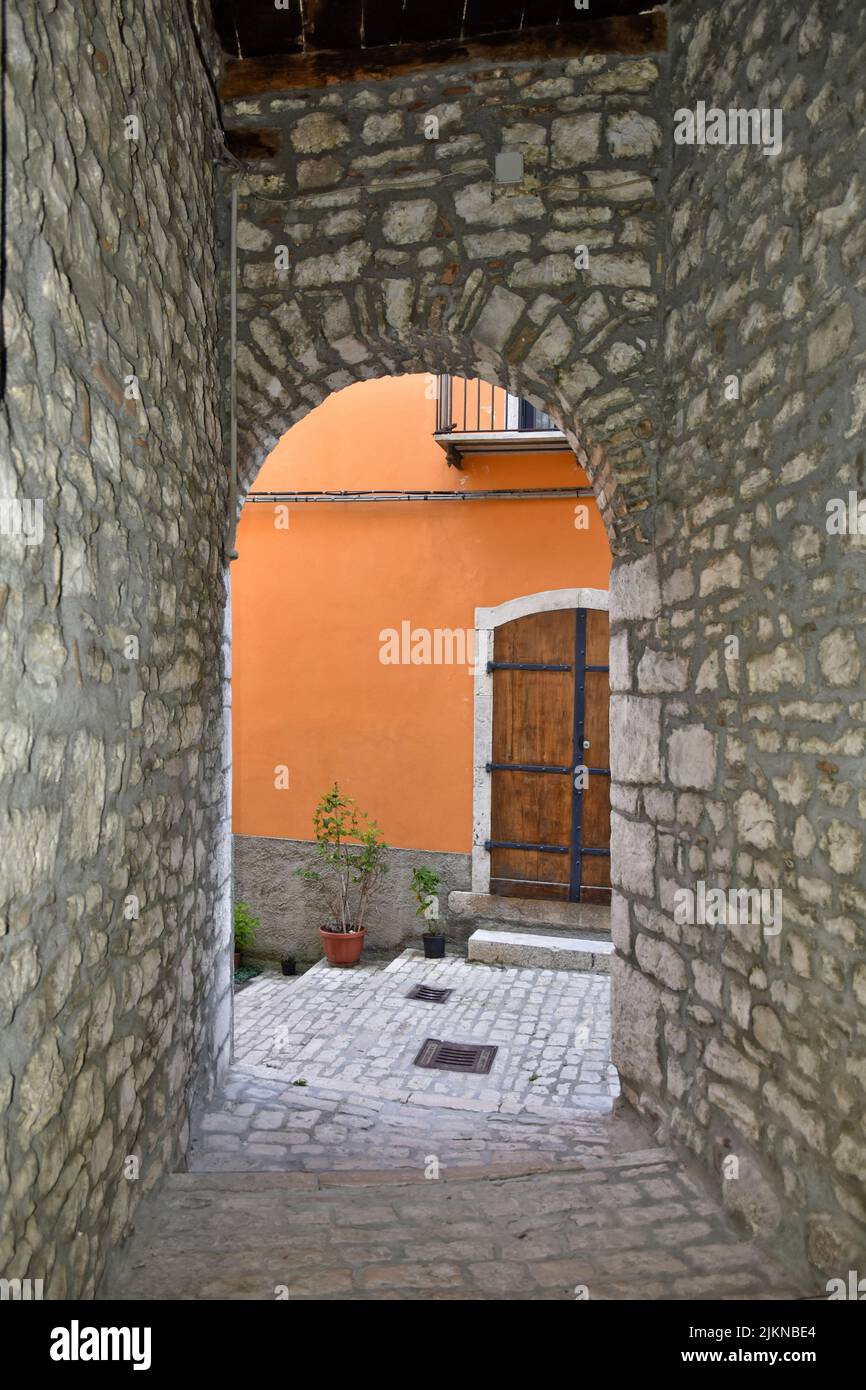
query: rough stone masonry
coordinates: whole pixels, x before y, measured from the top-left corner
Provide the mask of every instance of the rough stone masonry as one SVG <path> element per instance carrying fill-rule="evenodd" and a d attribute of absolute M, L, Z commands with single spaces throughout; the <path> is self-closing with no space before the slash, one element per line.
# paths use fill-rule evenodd
<path fill-rule="evenodd" d="M 725 0 L 672 6 L 667 52 L 425 70 L 412 77 L 224 100 L 223 117 L 241 168 L 239 386 L 243 486 L 284 429 L 342 384 L 391 372 L 448 370 L 486 376 L 547 408 L 568 431 L 596 486 L 617 560 L 612 591 L 613 868 L 615 879 L 614 1055 L 628 1095 L 708 1165 L 728 1203 L 795 1261 L 834 1277 L 862 1260 L 866 1223 L 864 877 L 863 541 L 827 533 L 826 501 L 863 486 L 862 429 L 866 409 L 863 143 L 866 16 L 838 0 Z M 126 1233 L 139 1194 L 184 1153 L 190 1104 L 225 1067 L 230 1031 L 229 879 L 223 635 L 227 471 L 220 426 L 228 350 L 224 304 L 227 185 L 215 177 L 220 136 L 207 65 L 218 69 L 204 16 L 166 0 L 36 7 L 12 0 L 8 17 L 10 201 L 2 494 L 43 500 L 44 544 L 1 535 L 2 738 L 0 1269 L 9 1277 L 45 1277 L 50 1297 L 92 1292 L 108 1249 Z M 783 151 L 672 145 L 673 113 L 700 101 L 783 108 Z M 782 933 L 676 923 L 674 892 L 699 882 L 784 889 Z M 497 186 L 490 171 L 500 150 L 523 152 L 524 183 Z"/>
<path fill-rule="evenodd" d="M 866 958 L 864 589 L 866 536 L 827 533 L 827 503 L 863 486 L 866 406 L 866 191 L 863 184 L 866 11 L 835 3 L 727 3 L 673 7 L 669 111 L 697 106 L 782 108 L 783 148 L 775 158 L 753 148 L 674 147 L 666 212 L 662 416 L 653 552 L 615 569 L 610 612 L 617 618 L 612 645 L 613 872 L 620 892 L 615 901 L 614 1054 L 628 1093 L 706 1161 L 728 1202 L 759 1232 L 775 1236 L 789 1262 L 803 1259 L 829 1277 L 862 1264 L 866 1245 Z M 774 936 L 753 925 L 697 926 L 674 921 L 675 893 L 700 882 L 726 887 L 782 889 L 783 926 Z M 739 1159 L 739 1178 L 723 1177 L 728 1157 Z"/>
<path fill-rule="evenodd" d="M 230 861 L 222 722 L 224 567 L 227 480 L 221 459 L 218 358 L 218 253 L 214 234 L 215 158 L 221 139 L 212 90 L 184 4 L 39 4 L 15 0 L 7 7 L 6 76 L 8 162 L 5 331 L 8 375 L 0 427 L 0 495 L 43 500 L 43 544 L 0 535 L 0 1275 L 44 1279 L 47 1298 L 92 1294 L 109 1249 L 127 1232 L 139 1198 L 185 1152 L 192 1094 L 205 1092 L 229 1057 L 231 1032 Z"/>

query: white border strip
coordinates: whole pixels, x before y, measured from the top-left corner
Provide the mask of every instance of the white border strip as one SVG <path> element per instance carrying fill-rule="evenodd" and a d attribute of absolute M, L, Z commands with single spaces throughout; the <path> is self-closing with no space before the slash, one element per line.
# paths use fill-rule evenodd
<path fill-rule="evenodd" d="M 577 588 L 541 592 L 512 599 L 494 607 L 475 608 L 474 737 L 473 784 L 472 893 L 488 895 L 490 882 L 490 853 L 483 847 L 490 836 L 491 814 L 491 775 L 486 770 L 487 763 L 492 761 L 493 675 L 486 669 L 493 652 L 493 633 L 495 628 L 518 618 L 538 613 L 580 608 L 607 610 L 609 596 L 606 590 Z"/>

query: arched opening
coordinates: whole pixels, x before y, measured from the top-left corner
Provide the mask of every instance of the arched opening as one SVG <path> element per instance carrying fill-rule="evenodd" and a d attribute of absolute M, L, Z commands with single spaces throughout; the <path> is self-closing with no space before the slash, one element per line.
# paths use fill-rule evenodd
<path fill-rule="evenodd" d="M 290 312 L 282 305 L 270 319 L 254 318 L 237 352 L 239 422 L 238 485 L 241 503 L 267 457 L 287 431 L 334 392 L 354 383 L 403 374 L 442 375 L 485 382 L 534 408 L 561 430 L 593 489 L 614 556 L 638 552 L 645 541 L 646 479 L 651 476 L 655 429 L 637 383 L 631 380 L 596 398 L 595 387 L 611 374 L 595 353 L 574 356 L 572 334 L 566 354 L 549 344 L 544 352 L 527 332 L 523 344 L 513 342 L 513 330 L 521 315 L 505 301 L 516 298 L 497 286 L 486 297 L 476 283 L 471 304 L 472 332 L 431 322 L 422 329 L 411 321 L 413 298 L 411 282 L 370 283 L 365 311 L 366 319 L 400 325 L 385 335 L 355 336 L 353 310 L 346 296 L 338 292 L 320 295 L 314 304 L 294 301 Z M 469 308 L 453 318 L 470 318 Z M 540 321 L 553 312 L 545 305 Z"/>
<path fill-rule="evenodd" d="M 478 842 L 478 700 L 487 679 L 487 645 L 493 630 L 523 614 L 606 612 L 610 547 L 587 474 L 565 438 L 551 446 L 549 422 L 511 408 L 515 439 L 463 442 L 483 450 L 451 464 L 458 437 L 484 431 L 445 431 L 435 376 L 415 373 L 345 386 L 286 434 L 252 485 L 238 531 L 232 612 L 240 633 L 234 658 L 236 894 L 264 925 L 252 963 L 271 967 L 290 954 L 302 975 L 301 986 L 258 980 L 239 997 L 236 1060 L 291 1085 L 294 1080 L 377 1099 L 396 1093 L 473 1105 L 486 1117 L 506 1109 L 539 1117 L 554 1097 L 566 1120 L 609 1108 L 619 1088 L 609 1053 L 609 929 L 607 917 L 577 939 L 570 919 L 544 921 L 536 901 L 525 919 L 517 896 L 493 915 L 472 902 L 478 855 L 491 852 Z M 311 822 L 318 796 L 336 781 L 376 818 L 389 842 L 390 872 L 365 944 L 356 986 L 336 984 L 319 966 L 318 903 L 299 874 L 315 866 Z M 448 952 L 431 977 L 460 1005 L 438 1015 L 437 1026 L 461 1045 L 484 1045 L 485 1009 L 498 1014 L 499 1061 L 489 1077 L 455 1079 L 446 1090 L 441 1074 L 426 1077 L 414 1057 L 431 1025 L 425 1016 L 400 1016 L 399 1042 L 377 1018 L 384 986 L 403 970 L 426 988 L 421 929 L 409 894 L 411 875 L 418 866 L 437 876 L 437 918 Z M 524 985 L 533 976 L 546 996 L 551 1016 L 528 1035 L 508 999 L 512 979 Z M 361 1037 L 347 1053 L 327 1037 L 346 1029 L 323 1005 L 321 991 L 349 992 Z M 510 410 L 490 396 L 489 434 L 505 434 Z M 541 1056 L 551 1029 L 569 1035 L 555 1062 Z M 482 963 L 499 928 L 493 970 Z M 299 1009 L 285 1029 L 290 992 Z"/>
<path fill-rule="evenodd" d="M 316 776 L 323 787 L 342 767 L 366 800 L 378 799 L 376 782 L 397 788 L 401 781 L 438 788 L 442 816 L 405 817 L 393 797 L 385 799 L 392 830 L 406 848 L 422 848 L 429 839 L 442 851 L 470 853 L 478 770 L 473 768 L 474 714 L 484 697 L 480 653 L 489 613 L 507 614 L 516 589 L 548 587 L 605 608 L 610 556 L 602 521 L 584 473 L 562 435 L 545 427 L 503 429 L 509 399 L 488 385 L 470 424 L 487 423 L 487 431 L 442 431 L 438 377 L 407 375 L 343 389 L 286 435 L 256 479 L 238 532 L 244 559 L 235 566 L 235 618 L 250 632 L 244 671 L 235 666 L 236 753 L 250 752 L 257 769 L 235 776 L 235 827 L 241 835 L 308 838 L 314 784 L 296 766 L 291 788 L 271 786 L 288 757 L 289 727 L 322 753 Z M 389 739 L 379 752 L 378 734 L 411 723 L 419 731 L 416 741 Z M 284 814 L 286 802 L 304 805 L 304 821 Z M 313 692 L 309 709 L 296 702 L 304 682 Z M 461 783 L 460 798 L 446 798 L 441 787 Z M 270 688 L 271 677 L 283 684 L 277 709 Z M 449 466 L 454 450 L 465 453 L 458 467 Z M 272 729 L 265 749 L 263 723 Z M 445 385 L 453 399 L 461 388 Z"/>
<path fill-rule="evenodd" d="M 355 383 L 396 375 L 422 373 L 480 380 L 529 404 L 563 432 L 595 500 L 615 565 L 647 553 L 656 432 L 652 365 L 645 357 L 651 332 L 651 297 L 639 292 L 623 291 L 624 318 L 612 314 L 610 292 L 584 292 L 579 311 L 566 317 L 558 300 L 543 293 L 526 296 L 459 264 L 446 273 L 438 290 L 434 278 L 408 279 L 381 269 L 353 284 L 335 283 L 325 257 L 309 262 L 301 281 L 261 263 L 252 269 L 263 278 L 250 282 L 236 356 L 239 415 L 239 495 L 245 495 L 277 440 L 331 395 Z M 549 585 L 542 581 L 510 589 L 498 599 Z M 617 884 L 617 847 L 614 841 L 611 863 L 612 883 Z M 574 575 L 566 575 L 556 587 L 575 587 Z M 614 626 L 618 617 L 615 596 L 609 615 Z M 620 341 L 620 325 L 627 323 L 626 340 Z M 596 952 L 582 955 L 595 965 Z"/>
<path fill-rule="evenodd" d="M 235 619 L 246 631 L 241 661 L 235 660 L 236 765 L 235 779 L 235 858 L 244 898 L 273 866 L 273 840 L 308 841 L 316 793 L 335 780 L 349 781 L 399 847 L 461 856 L 442 892 L 478 890 L 479 819 L 478 710 L 484 705 L 489 631 L 518 613 L 552 606 L 606 610 L 610 553 L 603 524 L 585 473 L 562 435 L 543 427 L 502 429 L 510 402 L 491 385 L 471 423 L 487 420 L 487 432 L 441 431 L 442 404 L 437 378 L 427 373 L 345 387 L 286 434 L 254 483 L 237 537 L 243 558 L 235 566 Z M 268 897 L 274 918 L 299 906 L 281 870 Z M 555 592 L 560 598 L 515 606 L 512 596 L 518 591 Z M 290 765 L 299 740 L 311 770 Z M 456 448 L 466 453 L 458 468 L 448 458 Z M 395 922 L 389 945 L 402 938 Z"/>

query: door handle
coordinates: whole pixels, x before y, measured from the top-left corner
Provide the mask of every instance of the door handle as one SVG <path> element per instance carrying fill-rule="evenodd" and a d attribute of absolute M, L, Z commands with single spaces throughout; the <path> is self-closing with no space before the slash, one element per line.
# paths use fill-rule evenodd
<path fill-rule="evenodd" d="M 584 738 L 583 743 L 583 748 L 585 749 L 589 749 L 591 745 L 590 746 L 590 741 Z"/>

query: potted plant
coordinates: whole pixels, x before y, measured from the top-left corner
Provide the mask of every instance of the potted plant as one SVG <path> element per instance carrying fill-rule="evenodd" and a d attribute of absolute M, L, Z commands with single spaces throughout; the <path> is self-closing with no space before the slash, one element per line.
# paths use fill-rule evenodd
<path fill-rule="evenodd" d="M 321 870 L 303 868 L 296 870 L 297 874 L 316 888 L 327 913 L 327 925 L 318 927 L 326 957 L 331 965 L 348 966 L 356 965 L 360 957 L 366 932 L 365 919 L 371 901 L 388 867 L 385 861 L 387 847 L 377 825 L 366 813 L 359 810 L 353 798 L 343 794 L 336 782 L 318 803 L 313 819 L 316 853 L 322 864 Z"/>
<path fill-rule="evenodd" d="M 281 958 L 281 971 L 284 976 L 294 976 L 296 972 L 296 958 L 293 956 L 285 956 Z"/>
<path fill-rule="evenodd" d="M 241 965 L 241 953 L 253 945 L 255 936 L 260 926 L 260 921 L 253 916 L 248 905 L 245 901 L 240 901 L 235 904 L 234 913 L 234 965 L 236 969 Z"/>
<path fill-rule="evenodd" d="M 413 870 L 411 887 L 416 900 L 416 915 L 424 918 L 426 922 L 422 938 L 425 958 L 430 959 L 445 957 L 445 936 L 439 921 L 439 904 L 437 893 L 441 880 L 439 875 L 429 868 L 416 866 Z"/>

